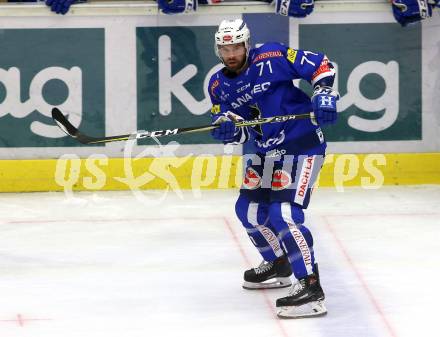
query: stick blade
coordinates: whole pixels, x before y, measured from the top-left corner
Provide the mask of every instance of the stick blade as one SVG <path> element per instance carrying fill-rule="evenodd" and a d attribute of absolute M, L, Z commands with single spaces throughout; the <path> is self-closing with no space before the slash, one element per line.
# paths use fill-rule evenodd
<path fill-rule="evenodd" d="M 66 117 L 58 108 L 54 107 L 51 114 L 53 119 L 60 129 L 64 132 L 69 136 L 76 139 L 78 141 L 83 144 L 89 144 L 95 141 L 96 139 L 83 134 L 79 132 L 79 130 L 70 123 Z"/>
<path fill-rule="evenodd" d="M 58 108 L 54 107 L 52 110 L 52 118 L 63 132 L 72 137 L 76 138 L 78 131 L 68 120 L 62 113 Z"/>

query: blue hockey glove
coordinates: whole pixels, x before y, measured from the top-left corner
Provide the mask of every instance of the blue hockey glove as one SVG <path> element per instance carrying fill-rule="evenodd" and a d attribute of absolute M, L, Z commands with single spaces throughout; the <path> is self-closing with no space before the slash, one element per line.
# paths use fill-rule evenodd
<path fill-rule="evenodd" d="M 211 130 L 211 134 L 214 139 L 219 140 L 224 142 L 228 142 L 233 140 L 236 133 L 237 129 L 235 126 L 233 121 L 224 116 L 222 116 L 216 120 L 213 124 L 216 125 L 218 124 L 220 126 L 218 128 Z"/>
<path fill-rule="evenodd" d="M 168 14 L 172 14 L 187 13 L 198 10 L 197 9 L 197 0 L 158 0 L 158 4 L 159 8 L 163 13 Z"/>
<path fill-rule="evenodd" d="M 317 86 L 315 90 L 311 100 L 312 102 L 314 118 L 311 119 L 313 124 L 325 125 L 328 124 L 334 124 L 337 119 L 337 108 L 336 103 L 339 98 L 339 94 L 330 87 L 321 87 Z"/>
<path fill-rule="evenodd" d="M 301 17 L 305 17 L 313 11 L 314 7 L 314 0 L 276 0 L 276 4 L 275 11 L 278 14 L 285 16 Z"/>
<path fill-rule="evenodd" d="M 439 4 L 439 0 L 393 0 L 392 3 L 393 14 L 397 22 L 399 22 L 403 27 L 408 24 L 416 22 L 431 17 L 432 13 L 432 8 Z"/>
<path fill-rule="evenodd" d="M 45 1 L 46 5 L 50 7 L 52 11 L 58 14 L 66 14 L 69 10 L 71 5 L 75 3 L 81 2 L 85 2 L 85 0 L 58 0 L 47 0 Z"/>

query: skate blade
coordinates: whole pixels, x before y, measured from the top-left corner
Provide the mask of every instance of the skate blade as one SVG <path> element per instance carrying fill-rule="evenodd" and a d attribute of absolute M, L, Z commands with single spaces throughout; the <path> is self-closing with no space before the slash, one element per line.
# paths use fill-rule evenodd
<path fill-rule="evenodd" d="M 277 313 L 278 317 L 287 319 L 304 318 L 315 317 L 322 316 L 327 314 L 327 310 L 325 306 L 323 301 L 315 301 L 299 306 L 291 306 L 279 307 Z"/>
<path fill-rule="evenodd" d="M 269 280 L 265 282 L 256 283 L 245 281 L 243 284 L 243 288 L 249 290 L 270 289 L 284 288 L 287 287 L 291 286 L 291 281 L 289 277 L 284 277 L 286 278 L 277 278 Z"/>

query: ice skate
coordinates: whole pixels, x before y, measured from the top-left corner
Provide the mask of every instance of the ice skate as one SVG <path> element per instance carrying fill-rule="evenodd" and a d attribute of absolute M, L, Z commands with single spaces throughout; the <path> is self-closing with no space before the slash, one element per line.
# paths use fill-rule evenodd
<path fill-rule="evenodd" d="M 294 283 L 289 291 L 288 296 L 281 298 L 276 301 L 277 315 L 282 318 L 301 318 L 326 315 L 327 311 L 324 302 L 325 296 L 320 284 L 318 274 L 312 274 Z"/>
<path fill-rule="evenodd" d="M 244 276 L 244 281 L 243 288 L 250 290 L 263 289 L 267 289 L 282 288 L 287 287 L 291 285 L 291 281 L 289 277 L 292 273 L 289 260 L 284 256 L 278 258 L 272 262 L 263 261 L 257 268 L 253 268 L 245 271 Z"/>

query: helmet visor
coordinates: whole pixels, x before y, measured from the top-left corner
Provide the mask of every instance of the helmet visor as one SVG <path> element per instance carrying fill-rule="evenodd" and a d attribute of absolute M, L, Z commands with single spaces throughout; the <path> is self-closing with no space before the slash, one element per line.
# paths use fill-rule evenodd
<path fill-rule="evenodd" d="M 246 49 L 244 43 L 236 43 L 238 44 L 221 45 L 217 45 L 217 48 L 219 56 L 223 59 L 230 57 L 234 57 L 244 55 L 246 55 Z"/>

